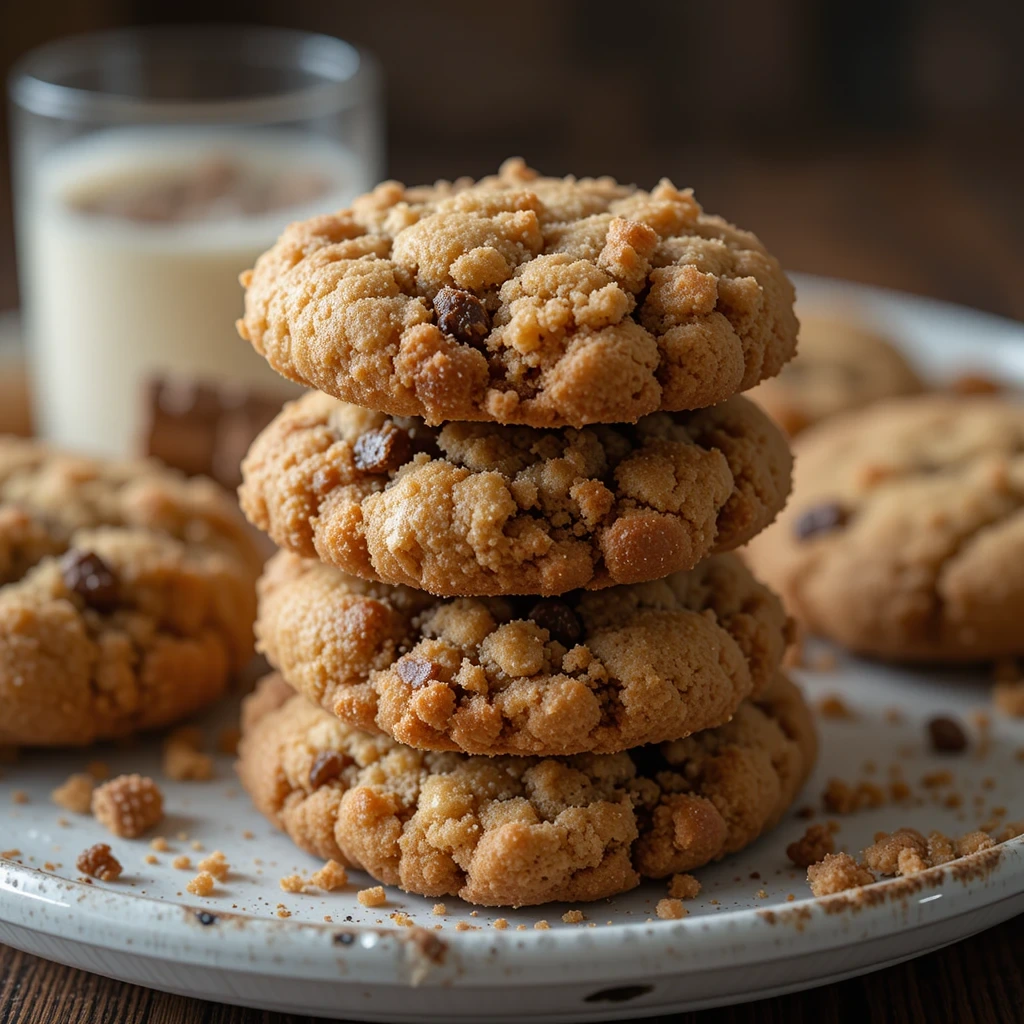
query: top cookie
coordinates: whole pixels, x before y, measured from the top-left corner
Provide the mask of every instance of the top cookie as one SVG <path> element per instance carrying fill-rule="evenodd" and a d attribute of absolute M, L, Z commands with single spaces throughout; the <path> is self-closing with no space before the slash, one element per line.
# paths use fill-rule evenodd
<path fill-rule="evenodd" d="M 261 562 L 248 529 L 228 495 L 208 480 L 189 480 L 152 462 L 106 462 L 53 452 L 29 442 L 0 438 L 0 737 L 0 743 L 19 745 L 84 744 L 166 724 L 198 710 L 222 694 L 231 673 L 252 658 L 252 625 L 255 614 L 254 583 Z"/>
<path fill-rule="evenodd" d="M 788 610 L 812 629 L 858 652 L 887 658 L 922 660 L 972 660 L 1024 654 L 1021 620 L 1024 603 L 1024 405 L 999 398 L 962 398 L 932 395 L 888 401 L 822 424 L 797 439 L 793 497 L 776 525 L 750 543 L 747 557 L 757 572 L 783 595 Z"/>
<path fill-rule="evenodd" d="M 431 425 L 448 420 L 481 420 L 546 427 L 633 421 L 657 409 L 676 411 L 710 406 L 777 373 L 794 352 L 797 328 L 792 285 L 756 237 L 702 211 L 689 190 L 681 192 L 665 179 L 650 193 L 609 179 L 544 178 L 512 159 L 494 177 L 410 188 L 388 181 L 340 212 L 293 224 L 242 279 L 247 291 L 239 332 L 284 376 L 360 406 L 394 415 L 423 416 Z"/>
<path fill-rule="evenodd" d="M 852 317 L 820 314 L 810 315 L 801 313 L 799 342 L 799 356 L 789 363 L 776 378 L 764 382 L 749 393 L 791 437 L 815 423 L 846 411 L 861 408 L 886 398 L 914 394 L 923 390 L 923 383 L 912 367 L 893 344 Z"/>

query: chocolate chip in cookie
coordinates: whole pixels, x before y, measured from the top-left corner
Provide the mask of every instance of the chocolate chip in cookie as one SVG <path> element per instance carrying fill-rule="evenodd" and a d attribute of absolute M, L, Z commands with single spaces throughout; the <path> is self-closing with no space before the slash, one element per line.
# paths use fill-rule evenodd
<path fill-rule="evenodd" d="M 357 469 L 373 473 L 385 473 L 394 471 L 407 462 L 412 454 L 412 446 L 408 433 L 395 425 L 390 421 L 386 421 L 380 428 L 366 432 L 359 437 L 353 447 L 353 458 Z"/>
<path fill-rule="evenodd" d="M 101 612 L 110 612 L 117 605 L 119 598 L 119 586 L 117 578 L 105 561 L 94 553 L 71 549 L 64 556 L 61 561 L 61 571 L 63 580 L 68 589 L 82 598 L 87 605 Z"/>
<path fill-rule="evenodd" d="M 452 336 L 462 343 L 477 344 L 486 337 L 490 329 L 490 317 L 482 302 L 470 292 L 446 286 L 438 291 L 433 301 L 438 326 L 442 332 Z"/>
<path fill-rule="evenodd" d="M 563 601 L 544 600 L 538 602 L 531 608 L 526 617 L 536 623 L 539 627 L 548 631 L 550 638 L 571 649 L 582 636 L 582 626 L 578 617 L 571 607 Z"/>
<path fill-rule="evenodd" d="M 798 539 L 804 540 L 821 533 L 831 532 L 846 525 L 850 517 L 849 511 L 843 506 L 836 502 L 827 502 L 812 507 L 804 512 L 798 517 L 793 526 L 794 533 Z"/>
<path fill-rule="evenodd" d="M 312 789 L 317 789 L 340 776 L 345 767 L 353 763 L 352 758 L 333 750 L 325 750 L 318 753 L 309 770 L 309 783 Z"/>

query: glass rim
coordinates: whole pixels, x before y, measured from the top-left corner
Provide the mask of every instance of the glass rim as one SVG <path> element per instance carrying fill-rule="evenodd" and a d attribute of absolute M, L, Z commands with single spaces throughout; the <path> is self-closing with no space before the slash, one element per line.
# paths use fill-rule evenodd
<path fill-rule="evenodd" d="M 231 122 L 235 123 L 304 120 L 339 112 L 368 100 L 379 82 L 376 61 L 366 50 L 333 36 L 294 29 L 250 25 L 198 24 L 136 27 L 70 35 L 31 50 L 16 61 L 8 76 L 8 95 L 13 105 L 32 114 L 68 120 L 149 121 L 156 119 L 166 123 Z M 207 100 L 165 100 L 126 95 L 66 85 L 55 80 L 54 68 L 98 66 L 106 53 L 141 51 L 147 46 L 181 47 L 185 62 L 198 48 L 207 53 L 219 43 L 218 57 L 243 65 L 302 69 L 322 80 L 276 93 Z"/>

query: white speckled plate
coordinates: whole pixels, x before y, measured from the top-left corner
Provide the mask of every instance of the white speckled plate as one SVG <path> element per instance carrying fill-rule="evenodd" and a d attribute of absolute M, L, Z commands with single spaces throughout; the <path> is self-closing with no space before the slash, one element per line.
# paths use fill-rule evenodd
<path fill-rule="evenodd" d="M 808 824 L 794 814 L 748 851 L 698 873 L 704 888 L 683 921 L 659 921 L 652 911 L 666 886 L 652 883 L 617 899 L 584 906 L 584 924 L 562 924 L 563 905 L 497 913 L 446 899 L 447 916 L 434 917 L 431 901 L 389 890 L 387 907 L 369 910 L 357 904 L 355 890 L 371 882 L 357 873 L 346 891 L 302 896 L 280 891 L 278 878 L 318 867 L 253 812 L 233 777 L 229 758 L 220 758 L 215 782 L 164 785 L 169 816 L 159 831 L 174 849 L 147 864 L 148 843 L 113 839 L 88 818 L 63 813 L 48 800 L 52 788 L 97 757 L 114 771 L 159 773 L 158 756 L 143 744 L 85 752 L 23 754 L 0 778 L 0 941 L 87 970 L 173 992 L 270 1009 L 362 1020 L 594 1020 L 653 1015 L 746 1000 L 833 981 L 931 951 L 1024 911 L 1024 836 L 950 866 L 865 888 L 860 899 L 814 900 L 784 850 Z M 920 672 L 896 670 L 840 657 L 828 672 L 796 672 L 813 698 L 839 693 L 855 717 L 821 720 L 822 760 L 800 803 L 818 806 L 827 779 L 888 781 L 891 764 L 900 765 L 916 799 L 843 817 L 837 841 L 856 854 L 880 831 L 906 825 L 958 835 L 994 816 L 1024 820 L 1024 725 L 992 713 L 984 672 Z M 800 278 L 801 297 L 810 302 L 838 297 L 885 324 L 924 368 L 941 377 L 961 368 L 1024 381 L 1024 327 L 957 307 L 846 285 Z M 213 848 L 223 850 L 233 871 L 212 898 L 189 897 L 184 886 L 194 872 L 172 868 L 172 857 L 184 854 L 196 861 Z M 126 869 L 117 884 L 83 883 L 73 864 L 80 850 L 106 837 Z M 928 751 L 926 720 L 939 713 L 957 716 L 973 735 L 968 753 L 943 757 Z M 233 711 L 222 708 L 204 723 L 211 741 Z M 923 776 L 948 770 L 953 783 L 928 788 Z M 414 927 L 399 927 L 388 917 L 399 910 L 413 919 Z M 990 716 L 991 728 L 978 730 L 978 712 Z"/>

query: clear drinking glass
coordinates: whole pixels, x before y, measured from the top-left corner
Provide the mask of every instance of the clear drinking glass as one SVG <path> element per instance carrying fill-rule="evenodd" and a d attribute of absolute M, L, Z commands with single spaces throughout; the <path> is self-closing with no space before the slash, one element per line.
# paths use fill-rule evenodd
<path fill-rule="evenodd" d="M 279 396 L 286 385 L 236 333 L 234 323 L 243 305 L 238 276 L 270 244 L 288 221 L 339 208 L 379 179 L 383 164 L 379 76 L 369 55 L 336 38 L 287 30 L 225 27 L 135 29 L 70 38 L 34 50 L 16 65 L 10 79 L 13 163 L 20 280 L 31 362 L 36 423 L 41 435 L 57 444 L 110 455 L 136 450 L 157 381 L 175 378 Z"/>

